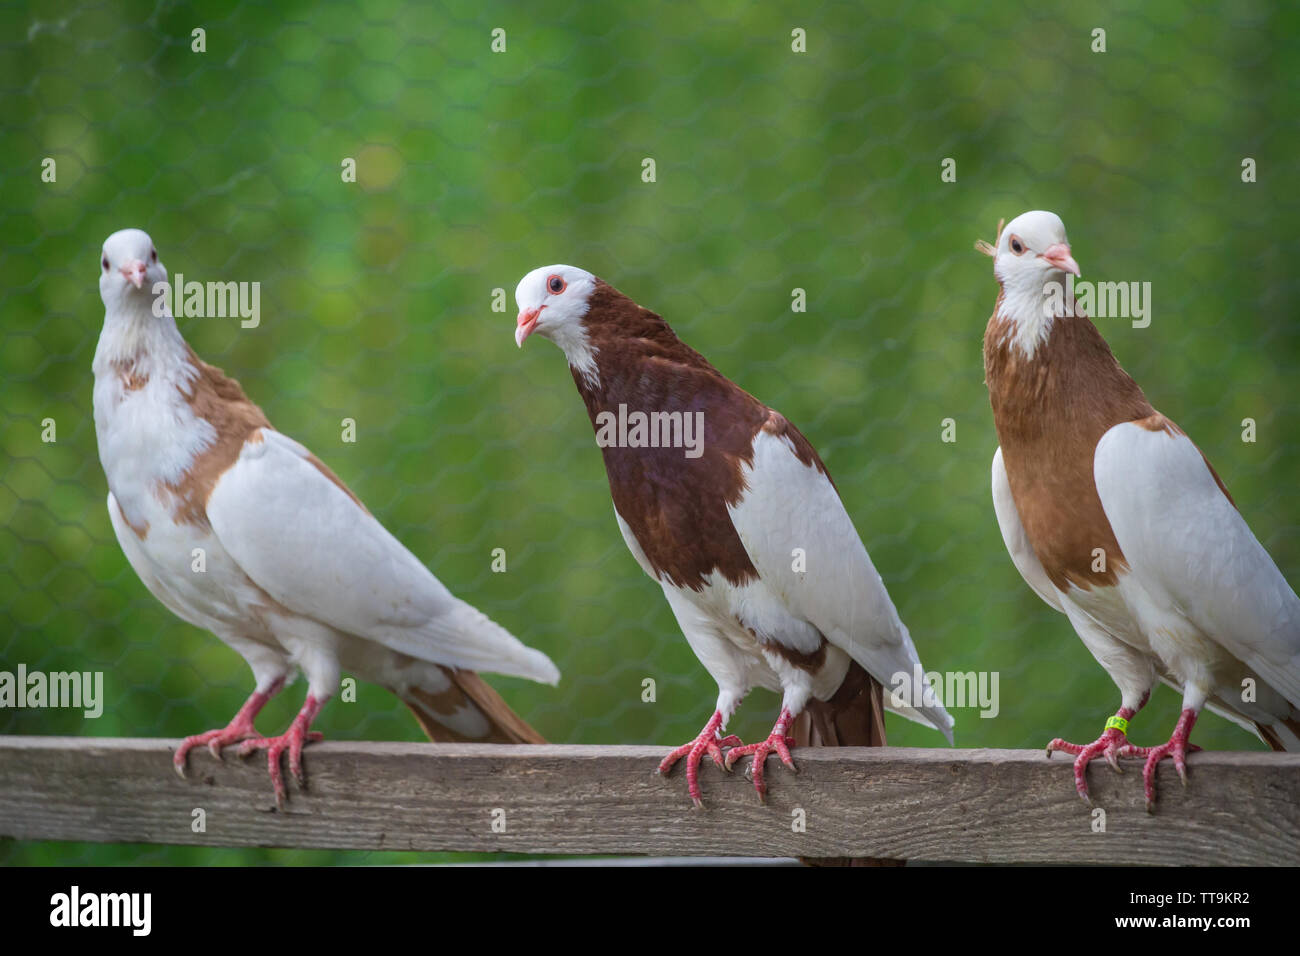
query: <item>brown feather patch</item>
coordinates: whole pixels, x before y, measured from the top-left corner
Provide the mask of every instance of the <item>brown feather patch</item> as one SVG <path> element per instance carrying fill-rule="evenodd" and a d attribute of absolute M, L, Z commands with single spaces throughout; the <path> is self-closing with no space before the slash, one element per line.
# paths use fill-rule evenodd
<path fill-rule="evenodd" d="M 136 370 L 134 360 L 113 362 L 112 366 L 120 380 L 124 391 L 136 391 L 148 384 L 149 378 Z"/>
<path fill-rule="evenodd" d="M 797 746 L 886 746 L 882 685 L 855 661 L 851 661 L 845 677 L 836 693 L 828 700 L 810 699 L 804 711 L 795 719 L 794 730 Z"/>
<path fill-rule="evenodd" d="M 187 344 L 188 361 L 198 372 L 187 393 L 181 392 L 195 416 L 208 422 L 215 431 L 215 441 L 196 456 L 181 481 L 164 486 L 172 495 L 174 521 L 205 529 L 209 527 L 206 508 L 211 492 L 222 475 L 237 461 L 246 441 L 250 440 L 257 430 L 271 425 L 260 408 L 248 399 L 237 381 L 226 376 L 222 370 L 203 362 Z"/>
<path fill-rule="evenodd" d="M 598 279 L 583 323 L 594 352 L 601 384 L 593 389 L 577 371 L 573 375 L 595 429 L 600 413 L 616 414 L 621 403 L 630 411 L 703 414 L 704 436 L 701 456 L 686 458 L 681 447 L 631 448 L 611 446 L 601 449 L 616 510 L 631 529 L 655 572 L 678 586 L 701 591 L 709 575 L 716 572 L 736 586 L 757 578 L 757 573 L 733 525 L 727 507 L 739 503 L 746 488 L 741 468 L 753 461 L 753 438 L 769 419 L 769 409 L 729 381 L 696 352 L 681 342 L 663 319 Z"/>
<path fill-rule="evenodd" d="M 1254 722 L 1261 736 L 1274 752 L 1284 752 L 1288 749 L 1278 734 L 1273 730 L 1271 725 Z M 1292 733 L 1300 737 L 1300 720 L 1293 718 L 1286 718 L 1281 721 Z"/>
<path fill-rule="evenodd" d="M 761 646 L 766 650 L 777 655 L 794 667 L 812 673 L 820 671 L 826 661 L 828 643 L 823 635 L 816 650 L 810 653 L 806 653 L 786 645 L 775 639 L 763 641 Z M 751 635 L 754 630 L 750 629 Z"/>
<path fill-rule="evenodd" d="M 132 531 L 141 541 L 146 540 L 150 527 L 148 520 L 143 521 L 142 526 L 138 526 L 129 520 L 114 497 L 114 505 L 118 516 Z"/>
<path fill-rule="evenodd" d="M 1095 326 L 1083 315 L 1057 317 L 1048 338 L 1029 359 L 1013 348 L 1007 334 L 1012 321 L 1001 314 L 1002 296 L 986 330 L 984 345 L 986 382 L 1013 499 L 1031 545 L 1055 587 L 1065 589 L 1070 583 L 1082 588 L 1114 585 L 1128 566 L 1104 512 L 1095 484 L 1093 467 L 1096 445 L 1107 430 L 1117 424 L 1145 419 L 1157 414 L 1135 382 L 1124 372 Z M 1104 552 L 1104 570 L 1096 570 L 1098 547 Z"/>
<path fill-rule="evenodd" d="M 431 742 L 478 742 L 508 744 L 545 744 L 545 739 L 513 711 L 499 694 L 475 672 L 441 667 L 451 682 L 447 689 L 436 694 L 416 688 L 408 689 L 405 701 Z M 487 736 L 476 738 L 470 738 L 437 721 L 427 713 L 449 715 L 466 706 L 471 706 L 485 716 L 491 725 Z"/>

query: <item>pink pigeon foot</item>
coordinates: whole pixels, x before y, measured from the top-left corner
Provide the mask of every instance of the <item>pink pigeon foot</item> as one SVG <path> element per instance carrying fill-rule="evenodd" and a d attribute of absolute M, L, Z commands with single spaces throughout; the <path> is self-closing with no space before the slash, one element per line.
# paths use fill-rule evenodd
<path fill-rule="evenodd" d="M 699 765 L 706 752 L 718 767 L 729 770 L 729 765 L 724 764 L 721 747 L 736 747 L 742 743 L 735 735 L 720 738 L 719 731 L 723 721 L 721 713 L 716 711 L 699 735 L 692 741 L 671 751 L 660 763 L 656 773 L 667 775 L 675 763 L 682 757 L 686 757 L 686 774 L 689 794 L 696 808 L 703 808 L 698 777 Z"/>
<path fill-rule="evenodd" d="M 225 728 L 212 730 L 185 738 L 176 750 L 173 759 L 174 769 L 183 779 L 186 775 L 186 763 L 188 752 L 195 747 L 205 745 L 216 759 L 221 760 L 221 748 L 258 735 L 254 727 L 254 719 L 267 703 L 283 687 L 283 677 L 273 684 L 264 692 L 254 691 Z"/>
<path fill-rule="evenodd" d="M 788 735 L 788 730 L 793 721 L 793 717 L 787 709 L 783 708 L 771 733 L 767 739 L 758 743 L 737 747 L 728 751 L 725 762 L 725 769 L 730 770 L 735 761 L 746 755 L 752 755 L 753 759 L 750 773 L 761 803 L 766 801 L 766 788 L 764 772 L 766 757 L 775 752 L 787 768 L 793 772 L 798 772 L 791 756 L 789 748 L 795 744 L 795 738 Z"/>
<path fill-rule="evenodd" d="M 309 693 L 303 706 L 284 734 L 276 737 L 257 737 L 245 740 L 238 749 L 238 755 L 243 758 L 257 750 L 266 749 L 268 756 L 268 767 L 278 806 L 283 808 L 287 797 L 280 764 L 281 756 L 287 748 L 290 758 L 290 770 L 300 789 L 306 790 L 306 782 L 302 764 L 302 751 L 305 743 L 323 740 L 323 734 L 309 730 L 310 724 L 323 706 Z"/>
<path fill-rule="evenodd" d="M 1076 790 L 1083 801 L 1089 806 L 1093 806 L 1086 781 L 1086 769 L 1091 760 L 1101 755 L 1116 773 L 1124 773 L 1117 761 L 1117 757 L 1144 756 L 1139 749 L 1130 744 L 1126 736 L 1128 721 L 1137 713 L 1133 708 L 1121 707 L 1115 716 L 1107 721 L 1106 728 L 1097 740 L 1087 745 L 1074 744 L 1059 738 L 1053 739 L 1047 746 L 1046 751 L 1048 755 L 1055 751 L 1060 751 L 1077 757 L 1073 765 Z"/>
<path fill-rule="evenodd" d="M 1199 746 L 1189 744 L 1190 732 L 1197 718 L 1197 712 L 1186 708 L 1181 714 L 1170 740 L 1163 745 L 1142 748 L 1130 747 L 1132 753 L 1127 755 L 1147 757 L 1143 770 L 1144 791 L 1147 813 L 1153 813 L 1155 806 L 1155 775 L 1159 762 L 1166 757 L 1171 757 L 1184 788 L 1187 784 L 1186 754 L 1202 750 Z"/>

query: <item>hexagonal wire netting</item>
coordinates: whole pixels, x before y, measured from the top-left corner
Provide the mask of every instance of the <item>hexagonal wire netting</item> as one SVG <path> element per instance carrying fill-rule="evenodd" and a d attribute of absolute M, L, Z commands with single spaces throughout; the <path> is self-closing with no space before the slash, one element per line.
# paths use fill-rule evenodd
<path fill-rule="evenodd" d="M 558 689 L 491 677 L 513 706 L 553 742 L 677 744 L 698 731 L 716 690 L 619 537 L 589 423 L 558 351 L 540 340 L 513 347 L 513 302 L 495 313 L 493 297 L 535 266 L 560 261 L 586 266 L 663 316 L 724 373 L 795 421 L 819 448 L 929 668 L 999 672 L 999 715 L 956 711 L 959 746 L 1024 747 L 1095 734 L 1118 694 L 1066 624 L 1025 587 L 1005 554 L 991 508 L 988 471 L 995 440 L 982 377 L 980 339 L 996 293 L 988 261 L 970 248 L 1003 218 L 1037 206 L 1061 213 L 1086 277 L 1152 283 L 1152 324 L 1100 323 L 1121 361 L 1214 462 L 1253 528 L 1291 580 L 1300 577 L 1297 280 L 1296 9 L 1279 4 L 1116 3 L 1105 16 L 1032 4 L 913 5 L 876 13 L 846 2 L 810 12 L 734 2 L 580 7 L 563 3 L 411 5 L 318 3 L 239 4 L 219 16 L 187 4 L 0 5 L 3 195 L 0 520 L 0 665 L 104 671 L 106 706 L 97 721 L 70 710 L 0 710 L 2 733 L 174 737 L 224 723 L 252 686 L 244 663 L 214 638 L 176 619 L 151 598 L 126 563 L 109 526 L 91 413 L 91 361 L 102 316 L 96 264 L 103 237 L 126 225 L 148 229 L 173 275 L 261 283 L 261 325 L 246 330 L 234 319 L 182 319 L 181 329 L 199 354 L 236 376 L 279 428 L 311 447 L 452 590 L 552 657 L 565 675 Z M 412 860 L 410 855 L 4 843 L 3 862 Z M 357 703 L 331 702 L 318 724 L 329 738 L 422 739 L 406 710 L 384 691 L 363 684 Z M 1177 696 L 1162 689 L 1133 728 L 1139 742 L 1165 740 L 1177 712 Z M 777 699 L 756 691 L 732 725 L 745 738 L 767 732 Z M 1245 732 L 1207 717 L 1196 736 L 1207 747 L 1259 747 Z M 300 683 L 266 709 L 262 729 L 285 726 L 300 701 Z M 891 743 L 934 747 L 939 735 L 891 718 Z M 491 549 L 505 548 L 508 571 L 492 573 Z M 1258 183 L 1242 182 L 1243 158 L 1258 162 Z M 341 419 L 357 421 L 356 443 L 341 441 Z M 807 290 L 807 312 L 791 311 L 793 288 Z M 641 701 L 643 678 L 657 680 L 657 701 Z M 356 160 L 357 182 L 343 182 L 343 159 Z M 792 50 L 793 29 L 806 30 L 806 53 Z M 1245 418 L 1256 421 L 1257 441 L 1242 442 Z"/>

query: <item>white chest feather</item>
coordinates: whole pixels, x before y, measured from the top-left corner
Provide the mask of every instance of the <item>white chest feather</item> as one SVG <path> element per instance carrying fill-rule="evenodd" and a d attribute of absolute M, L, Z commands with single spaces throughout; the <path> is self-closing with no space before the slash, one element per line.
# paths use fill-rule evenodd
<path fill-rule="evenodd" d="M 166 363 L 147 356 L 128 362 L 109 361 L 96 354 L 93 404 L 99 455 L 109 485 L 127 521 L 137 529 L 164 519 L 169 512 L 167 487 L 177 485 L 200 453 L 217 439 L 211 423 L 197 416 L 186 399 L 198 370 L 187 362 Z"/>
<path fill-rule="evenodd" d="M 171 489 L 179 485 L 200 454 L 218 438 L 212 424 L 195 414 L 189 402 L 197 372 L 173 327 L 165 324 L 143 352 L 133 353 L 125 347 L 123 331 L 106 323 L 95 358 L 93 404 L 99 454 L 110 491 L 109 514 L 121 546 L 138 575 L 163 603 L 186 620 L 211 629 L 236 616 L 238 602 L 231 599 L 244 590 L 255 591 L 207 526 L 176 520 L 176 499 Z"/>

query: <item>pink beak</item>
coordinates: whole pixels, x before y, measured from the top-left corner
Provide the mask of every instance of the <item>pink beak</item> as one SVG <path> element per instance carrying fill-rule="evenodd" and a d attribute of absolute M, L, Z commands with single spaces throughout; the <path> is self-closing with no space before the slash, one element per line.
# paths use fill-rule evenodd
<path fill-rule="evenodd" d="M 146 264 L 142 261 L 137 259 L 129 262 L 122 266 L 120 271 L 128 281 L 132 283 L 136 289 L 141 289 L 144 283 L 146 268 Z"/>
<path fill-rule="evenodd" d="M 1081 277 L 1081 272 L 1079 266 L 1072 256 L 1070 246 L 1066 243 L 1057 243 L 1048 247 L 1040 256 L 1057 269 Z"/>
<path fill-rule="evenodd" d="M 526 310 L 520 312 L 517 319 L 517 327 L 515 335 L 517 346 L 521 348 L 524 342 L 536 329 L 542 308 Z"/>

